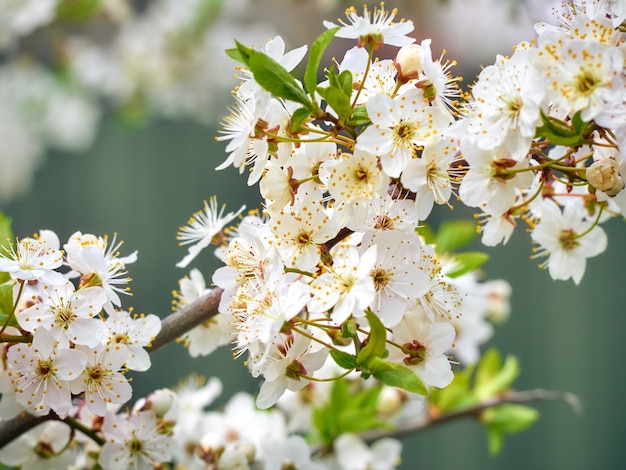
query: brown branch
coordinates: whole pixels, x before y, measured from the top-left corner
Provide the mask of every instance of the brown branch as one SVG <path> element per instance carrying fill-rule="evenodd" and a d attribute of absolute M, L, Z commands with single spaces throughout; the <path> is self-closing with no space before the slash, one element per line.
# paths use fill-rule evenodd
<path fill-rule="evenodd" d="M 371 443 L 384 437 L 401 437 L 414 434 L 445 423 L 459 419 L 468 418 L 477 418 L 486 409 L 506 404 L 524 404 L 535 401 L 563 401 L 570 405 L 573 411 L 578 414 L 582 412 L 582 407 L 577 396 L 568 392 L 552 391 L 540 389 L 518 392 L 512 391 L 500 396 L 489 399 L 472 406 L 466 407 L 435 417 L 422 417 L 402 423 L 393 430 L 375 430 L 362 434 L 361 438 L 366 442 Z"/>
<path fill-rule="evenodd" d="M 166 317 L 162 322 L 161 331 L 153 341 L 148 351 L 151 353 L 174 341 L 185 333 L 216 315 L 223 290 L 220 288 L 216 288 L 206 295 L 187 305 Z M 48 419 L 56 419 L 56 415 L 52 414 L 45 416 L 36 416 L 25 413 L 0 424 L 0 449 L 22 434 Z"/>
<path fill-rule="evenodd" d="M 163 319 L 160 332 L 154 340 L 148 350 L 151 353 L 174 341 L 190 330 L 215 316 L 218 312 L 218 308 L 223 290 L 220 288 L 215 288 L 211 292 L 191 303 L 185 306 Z"/>

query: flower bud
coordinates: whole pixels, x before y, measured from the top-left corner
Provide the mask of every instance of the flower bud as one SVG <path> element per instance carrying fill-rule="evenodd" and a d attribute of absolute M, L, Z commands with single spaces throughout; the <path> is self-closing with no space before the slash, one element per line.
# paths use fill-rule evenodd
<path fill-rule="evenodd" d="M 412 79 L 416 79 L 422 70 L 421 57 L 421 46 L 417 44 L 410 44 L 402 47 L 399 51 L 395 59 L 395 64 L 398 74 L 398 81 L 405 83 Z"/>
<path fill-rule="evenodd" d="M 586 169 L 586 174 L 587 180 L 589 184 L 598 190 L 605 192 L 608 196 L 615 196 L 625 187 L 625 183 L 620 171 L 619 163 L 613 158 L 603 158 L 596 161 Z"/>

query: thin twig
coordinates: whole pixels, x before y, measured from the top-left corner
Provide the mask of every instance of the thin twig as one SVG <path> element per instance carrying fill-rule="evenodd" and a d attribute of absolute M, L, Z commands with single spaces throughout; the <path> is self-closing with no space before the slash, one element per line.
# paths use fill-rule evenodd
<path fill-rule="evenodd" d="M 524 404 L 535 401 L 565 401 L 577 415 L 582 412 L 582 406 L 577 396 L 568 392 L 552 391 L 539 389 L 524 391 L 511 391 L 500 396 L 489 399 L 472 406 L 466 407 L 434 417 L 422 417 L 401 423 L 393 430 L 376 430 L 364 433 L 360 436 L 364 441 L 370 443 L 384 437 L 401 437 L 414 434 L 451 421 L 466 418 L 477 418 L 484 410 L 506 404 Z"/>

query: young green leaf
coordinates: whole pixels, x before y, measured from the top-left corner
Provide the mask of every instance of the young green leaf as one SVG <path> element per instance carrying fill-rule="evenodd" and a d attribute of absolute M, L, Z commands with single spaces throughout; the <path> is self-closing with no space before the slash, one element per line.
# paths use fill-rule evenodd
<path fill-rule="evenodd" d="M 340 27 L 336 27 L 327 30 L 320 35 L 313 43 L 311 47 L 308 61 L 304 76 L 304 82 L 307 90 L 312 97 L 317 87 L 318 81 L 318 70 L 323 55 L 326 49 L 331 42 Z"/>
<path fill-rule="evenodd" d="M 455 278 L 476 270 L 482 266 L 489 258 L 488 254 L 480 252 L 463 252 L 461 253 L 455 253 L 452 257 L 452 262 L 447 265 L 445 273 L 448 277 Z"/>
<path fill-rule="evenodd" d="M 536 137 L 544 137 L 552 144 L 556 145 L 571 146 L 578 146 L 584 143 L 583 133 L 587 126 L 580 117 L 575 115 L 571 125 L 561 120 L 547 115 L 541 110 L 542 125 L 536 128 Z"/>
<path fill-rule="evenodd" d="M 369 124 L 371 121 L 367 113 L 366 107 L 363 105 L 355 107 L 349 120 L 348 119 L 348 124 L 354 126 L 359 126 Z"/>
<path fill-rule="evenodd" d="M 311 116 L 310 112 L 307 108 L 303 107 L 299 108 L 293 112 L 290 120 L 289 129 L 292 133 L 296 133 L 302 130 L 302 126 Z"/>
<path fill-rule="evenodd" d="M 328 402 L 320 407 L 313 410 L 313 421 L 320 441 L 325 444 L 330 444 L 340 435 L 347 432 L 356 433 L 364 432 L 373 429 L 389 429 L 391 425 L 378 417 L 377 405 L 381 389 L 380 385 L 363 389 L 353 389 L 355 384 L 343 379 L 338 379 L 332 385 Z"/>
<path fill-rule="evenodd" d="M 0 325 L 4 325 L 7 319 L 10 315 L 13 310 L 13 291 L 14 281 L 7 281 L 0 285 Z M 12 321 L 9 326 L 14 326 L 16 323 L 14 316 Z"/>
<path fill-rule="evenodd" d="M 305 92 L 294 77 L 283 67 L 273 59 L 264 53 L 245 46 L 238 42 L 237 45 L 238 56 L 241 60 L 253 74 L 256 81 L 260 86 L 271 93 L 275 96 L 281 98 L 302 104 L 307 110 L 312 108 L 310 100 Z"/>
<path fill-rule="evenodd" d="M 345 95 L 351 97 L 353 89 L 353 78 L 352 73 L 348 70 L 343 70 L 337 77 L 337 83 L 338 87 L 342 90 Z"/>
<path fill-rule="evenodd" d="M 349 96 L 345 94 L 342 90 L 331 86 L 326 88 L 317 88 L 317 92 L 336 113 L 341 121 L 344 122 L 348 121 L 352 113 L 352 109 Z"/>
<path fill-rule="evenodd" d="M 538 411 L 532 408 L 523 405 L 515 404 L 504 404 L 499 406 L 487 409 L 481 414 L 481 420 L 485 426 L 487 434 L 489 451 L 491 455 L 497 455 L 502 449 L 504 441 L 504 434 L 511 434 L 520 432 L 526 429 L 534 423 L 540 416 Z"/>
<path fill-rule="evenodd" d="M 440 226 L 435 241 L 435 249 L 437 254 L 453 253 L 475 239 L 477 235 L 476 226 L 476 222 L 469 220 L 460 219 L 456 220 L 445 220 Z"/>
<path fill-rule="evenodd" d="M 427 389 L 420 378 L 413 371 L 406 367 L 401 365 L 385 361 L 377 357 L 373 357 L 368 361 L 367 368 L 370 373 L 377 379 L 387 385 L 400 388 L 409 392 L 424 396 L 428 395 Z"/>
<path fill-rule="evenodd" d="M 360 350 L 357 356 L 357 366 L 365 370 L 369 369 L 368 364 L 374 358 L 381 358 L 385 355 L 386 349 L 386 329 L 378 317 L 370 309 L 366 309 L 366 315 L 370 328 L 370 333 L 367 344 Z"/>
<path fill-rule="evenodd" d="M 509 389 L 515 379 L 519 376 L 520 370 L 517 359 L 513 356 L 507 356 L 503 365 L 499 352 L 494 349 L 489 349 L 483 356 L 478 366 L 475 377 L 474 386 L 474 393 L 479 400 L 483 400 L 491 398 Z"/>
<path fill-rule="evenodd" d="M 351 370 L 356 368 L 357 364 L 357 360 L 356 356 L 340 350 L 334 349 L 330 351 L 330 354 L 335 361 L 337 365 L 345 369 Z"/>

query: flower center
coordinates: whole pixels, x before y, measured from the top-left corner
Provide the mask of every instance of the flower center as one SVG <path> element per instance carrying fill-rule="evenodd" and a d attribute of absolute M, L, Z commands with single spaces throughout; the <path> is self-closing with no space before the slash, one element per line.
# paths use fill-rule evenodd
<path fill-rule="evenodd" d="M 600 85 L 600 81 L 595 77 L 591 71 L 581 69 L 581 73 L 576 76 L 576 88 L 582 95 L 587 96 L 593 93 L 594 90 Z"/>
<path fill-rule="evenodd" d="M 59 308 L 55 310 L 55 316 L 57 321 L 64 329 L 68 329 L 72 322 L 75 320 L 76 316 L 71 309 L 64 306 Z"/>
<path fill-rule="evenodd" d="M 559 242 L 561 246 L 564 250 L 572 250 L 579 246 L 579 242 L 577 240 L 577 234 L 571 229 L 566 230 L 562 230 L 559 238 Z"/>
<path fill-rule="evenodd" d="M 415 128 L 414 124 L 408 121 L 402 119 L 394 129 L 394 140 L 397 145 L 406 145 L 410 144 L 415 134 Z"/>
<path fill-rule="evenodd" d="M 391 276 L 390 272 L 385 270 L 381 268 L 376 268 L 371 271 L 370 275 L 374 281 L 375 289 L 376 291 L 383 290 L 389 284 L 389 280 Z"/>
<path fill-rule="evenodd" d="M 426 352 L 426 346 L 417 340 L 414 340 L 410 343 L 406 343 L 402 345 L 402 352 L 407 355 L 402 361 L 408 366 L 414 366 L 419 364 L 425 360 Z"/>

